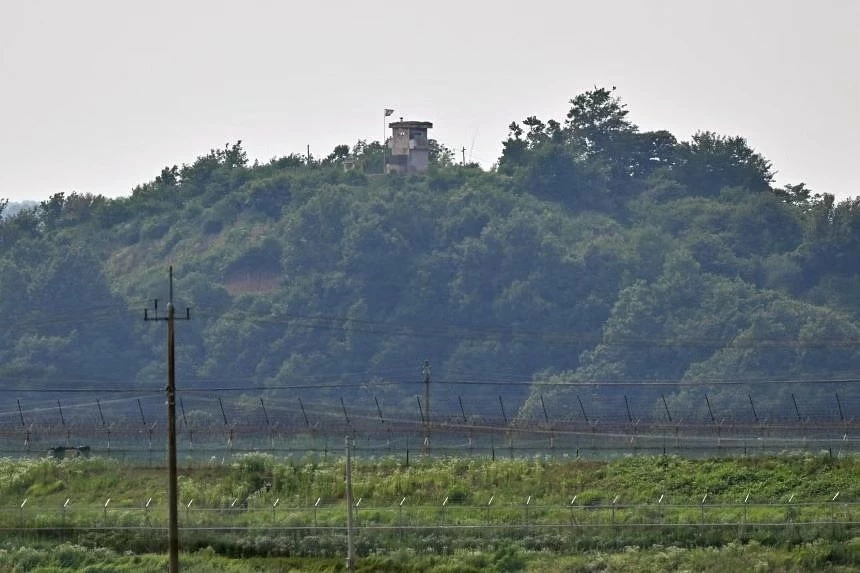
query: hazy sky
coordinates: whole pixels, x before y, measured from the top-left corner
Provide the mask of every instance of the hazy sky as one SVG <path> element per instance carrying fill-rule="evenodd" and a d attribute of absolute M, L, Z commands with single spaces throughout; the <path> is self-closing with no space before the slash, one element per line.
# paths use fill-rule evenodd
<path fill-rule="evenodd" d="M 42 199 L 55 192 L 76 190 L 114 196 L 128 194 L 134 185 L 153 179 L 165 165 L 189 162 L 210 149 L 241 138 L 251 158 L 265 160 L 310 148 L 315 156 L 327 154 L 337 144 L 382 137 L 384 107 L 396 108 L 394 118 L 433 121 L 432 136 L 488 167 L 497 159 L 509 122 L 533 115 L 563 119 L 570 97 L 593 86 L 615 86 L 641 129 L 667 129 L 683 140 L 699 129 L 742 135 L 775 165 L 778 183 L 806 181 L 812 188 L 842 197 L 860 195 L 860 177 L 855 163 L 860 155 L 860 2 L 852 0 L 580 1 L 365 0 L 357 1 L 74 1 L 0 0 L 0 198 Z"/>

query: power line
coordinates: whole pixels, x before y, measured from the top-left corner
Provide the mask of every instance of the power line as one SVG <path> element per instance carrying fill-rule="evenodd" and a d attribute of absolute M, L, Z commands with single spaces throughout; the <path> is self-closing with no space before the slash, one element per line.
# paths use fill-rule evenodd
<path fill-rule="evenodd" d="M 741 340 L 734 338 L 711 338 L 636 336 L 606 338 L 602 335 L 582 333 L 556 332 L 540 330 L 520 330 L 508 328 L 481 328 L 450 325 L 437 328 L 429 328 L 425 325 L 420 326 L 332 315 L 309 315 L 294 313 L 283 313 L 277 316 L 255 317 L 251 315 L 214 317 L 218 319 L 265 324 L 289 325 L 301 328 L 326 329 L 375 334 L 420 337 L 432 337 L 443 336 L 449 338 L 483 339 L 489 337 L 505 337 L 539 339 L 543 341 L 557 341 L 567 343 L 589 343 L 610 346 L 672 347 L 723 346 L 741 348 L 754 346 L 779 348 L 788 347 L 860 347 L 860 338 L 819 338 L 812 340 L 791 340 L 772 338 L 748 338 Z M 340 324 L 321 324 L 326 322 L 333 323 L 352 323 L 369 327 L 364 329 L 351 327 Z"/>
<path fill-rule="evenodd" d="M 577 387 L 672 386 L 688 388 L 697 388 L 709 386 L 768 385 L 795 385 L 810 384 L 814 385 L 855 384 L 860 383 L 860 378 L 739 378 L 717 379 L 624 379 L 568 381 L 467 379 L 436 379 L 433 383 L 450 386 L 497 386 L 520 387 Z M 177 392 L 183 393 L 206 392 L 234 392 L 313 389 L 370 388 L 382 386 L 407 386 L 424 384 L 422 380 L 401 380 L 381 379 L 356 382 L 312 382 L 292 384 L 263 384 L 196 387 L 199 385 L 228 380 L 232 378 L 197 378 L 185 377 L 187 386 Z M 96 393 L 123 394 L 158 391 L 158 387 L 140 386 L 124 389 L 112 386 L 67 387 L 0 387 L 0 393 L 16 393 L 20 394 L 37 393 L 61 394 L 68 393 Z M 57 378 L 56 382 L 77 382 L 99 380 L 91 379 Z M 32 379 L 13 377 L 11 380 L 25 382 Z M 105 384 L 116 384 L 115 380 L 104 379 Z M 258 380 L 258 378 L 239 378 L 239 380 Z M 0 380 L 10 380 L 1 376 Z M 336 379 L 335 374 L 329 378 Z"/>

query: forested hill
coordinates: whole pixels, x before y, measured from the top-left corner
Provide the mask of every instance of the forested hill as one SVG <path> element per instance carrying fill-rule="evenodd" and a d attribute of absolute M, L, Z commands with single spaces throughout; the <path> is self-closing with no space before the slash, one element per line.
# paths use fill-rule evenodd
<path fill-rule="evenodd" d="M 111 199 L 79 193 L 61 194 L 0 220 L 0 381 L 5 389 L 137 388 L 160 391 L 164 377 L 164 330 L 142 321 L 142 311 L 157 297 L 165 301 L 168 262 L 175 267 L 177 305 L 192 307 L 192 320 L 178 327 L 180 388 L 245 387 L 249 397 L 291 386 L 290 395 L 314 393 L 414 407 L 424 359 L 431 360 L 436 412 L 451 410 L 460 395 L 471 405 L 504 396 L 509 415 L 535 416 L 539 394 L 558 417 L 578 412 L 577 395 L 589 396 L 594 408 L 624 394 L 640 413 L 663 409 L 661 394 L 676 411 L 704 417 L 703 389 L 723 415 L 746 415 L 748 393 L 756 396 L 762 411 L 783 414 L 792 393 L 806 416 L 833 416 L 837 391 L 846 410 L 860 406 L 857 378 L 860 361 L 860 201 L 813 193 L 802 185 L 774 188 L 772 165 L 742 138 L 703 131 L 682 142 L 666 131 L 640 132 L 613 91 L 596 89 L 573 98 L 567 118 L 515 122 L 494 170 L 453 164 L 451 151 L 436 144 L 430 173 L 408 177 L 379 175 L 382 148 L 378 142 L 340 146 L 325 160 L 288 156 L 250 165 L 240 143 L 213 150 L 190 165 L 169 168 L 125 198 Z M 351 152 L 363 163 L 364 172 L 344 172 L 340 160 Z M 572 386 L 571 382 L 610 382 L 605 386 Z"/>

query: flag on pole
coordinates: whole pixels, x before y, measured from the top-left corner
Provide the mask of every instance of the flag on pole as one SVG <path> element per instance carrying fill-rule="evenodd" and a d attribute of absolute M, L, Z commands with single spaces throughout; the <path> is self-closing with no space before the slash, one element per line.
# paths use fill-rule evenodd
<path fill-rule="evenodd" d="M 395 110 L 386 108 L 385 110 L 384 108 L 384 116 L 387 117 L 393 114 Z"/>

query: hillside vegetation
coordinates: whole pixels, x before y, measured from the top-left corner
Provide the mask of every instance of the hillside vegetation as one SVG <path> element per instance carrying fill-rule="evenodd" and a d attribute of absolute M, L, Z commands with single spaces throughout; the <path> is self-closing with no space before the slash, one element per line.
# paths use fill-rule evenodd
<path fill-rule="evenodd" d="M 322 397 L 381 398 L 386 406 L 413 405 L 423 359 L 432 359 L 437 401 L 480 400 L 487 382 L 507 381 L 498 391 L 522 417 L 534 416 L 538 392 L 550 398 L 554 416 L 576 413 L 574 389 L 535 387 L 528 382 L 684 382 L 652 392 L 642 385 L 610 385 L 575 391 L 585 397 L 627 395 L 643 415 L 662 410 L 661 392 L 674 410 L 690 417 L 706 417 L 701 396 L 706 390 L 722 416 L 748 417 L 747 393 L 768 416 L 787 416 L 793 394 L 806 417 L 838 418 L 834 394 L 839 392 L 846 417 L 860 407 L 857 384 L 827 382 L 852 378 L 860 357 L 860 200 L 815 193 L 801 184 L 775 188 L 772 164 L 742 138 L 703 131 L 682 142 L 666 131 L 640 132 L 613 91 L 596 89 L 573 98 L 566 118 L 516 122 L 493 170 L 452 164 L 450 151 L 437 143 L 430 172 L 410 177 L 377 175 L 381 144 L 360 142 L 350 150 L 365 164 L 365 172 L 343 172 L 344 145 L 322 161 L 292 155 L 250 165 L 240 142 L 213 150 L 189 165 L 169 167 L 126 197 L 112 199 L 81 193 L 60 194 L 0 220 L 0 377 L 6 388 L 126 388 L 159 389 L 163 379 L 163 330 L 142 323 L 142 311 L 157 296 L 165 305 L 167 263 L 175 265 L 177 306 L 191 306 L 193 320 L 180 328 L 178 368 L 184 387 L 241 386 L 254 389 L 325 382 L 325 388 L 302 390 Z M 769 380 L 798 382 L 764 387 Z M 374 390 L 374 383 L 397 383 Z"/>

